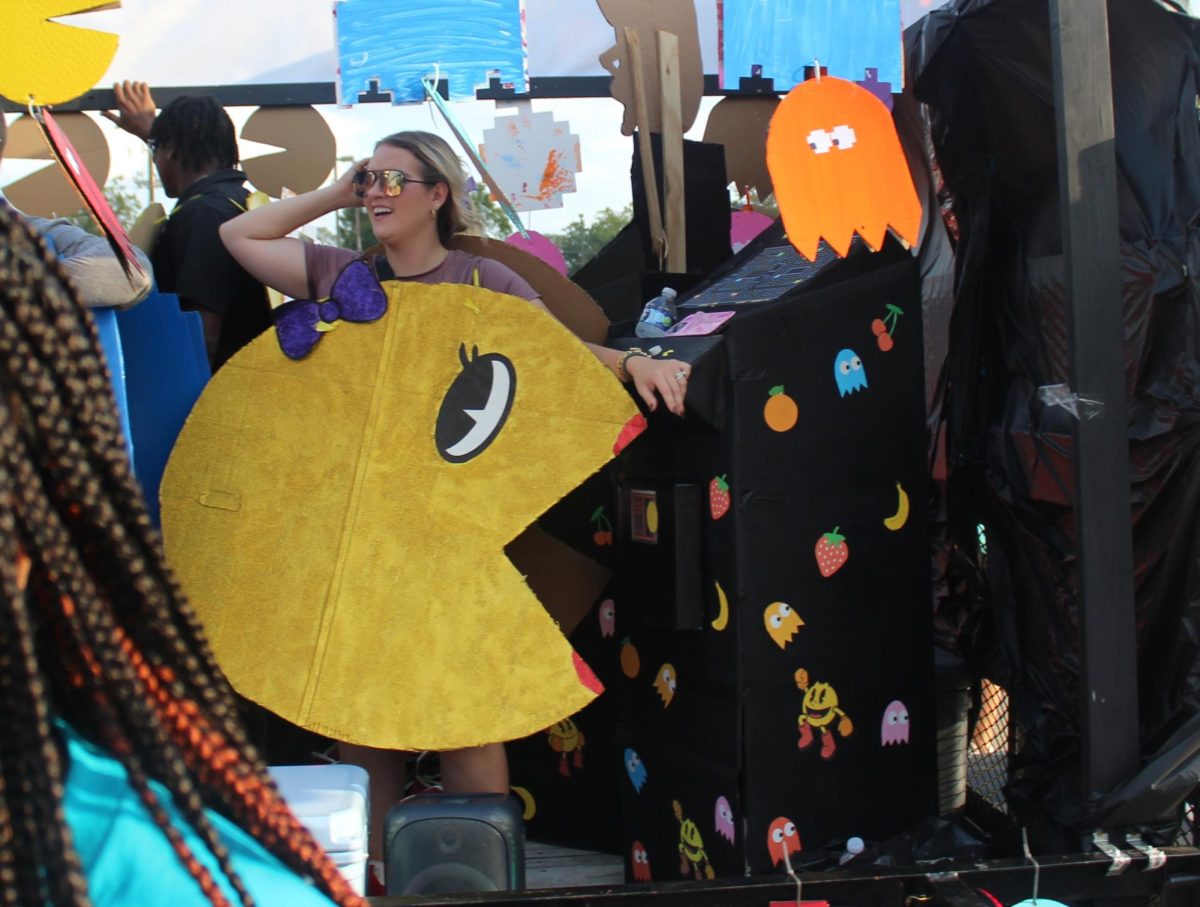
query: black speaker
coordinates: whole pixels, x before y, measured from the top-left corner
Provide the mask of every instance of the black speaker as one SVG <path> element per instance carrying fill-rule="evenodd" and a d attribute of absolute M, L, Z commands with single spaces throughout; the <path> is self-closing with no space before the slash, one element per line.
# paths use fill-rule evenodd
<path fill-rule="evenodd" d="M 514 797 L 503 794 L 457 794 L 431 793 L 412 796 L 389 809 L 385 822 L 386 894 L 413 895 L 516 890 L 524 887 L 524 832 L 521 807 Z"/>

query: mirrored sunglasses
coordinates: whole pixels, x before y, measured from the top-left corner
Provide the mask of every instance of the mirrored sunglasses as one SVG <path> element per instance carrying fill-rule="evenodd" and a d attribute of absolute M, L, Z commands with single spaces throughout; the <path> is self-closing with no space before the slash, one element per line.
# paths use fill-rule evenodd
<path fill-rule="evenodd" d="M 386 169 L 384 170 L 360 170 L 356 172 L 353 181 L 356 195 L 361 198 L 374 185 L 379 182 L 385 195 L 389 197 L 395 197 L 401 195 L 406 184 L 413 183 L 431 185 L 438 181 L 420 180 L 411 177 L 400 170 Z"/>

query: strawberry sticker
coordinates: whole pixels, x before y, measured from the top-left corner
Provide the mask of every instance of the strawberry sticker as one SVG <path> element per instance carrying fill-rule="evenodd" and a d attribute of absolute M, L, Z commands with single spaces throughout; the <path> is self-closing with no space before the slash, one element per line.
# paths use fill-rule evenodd
<path fill-rule="evenodd" d="M 839 570 L 848 561 L 849 553 L 844 536 L 838 533 L 838 526 L 833 531 L 824 533 L 816 543 L 814 551 L 817 564 L 822 576 L 827 578 Z"/>
<path fill-rule="evenodd" d="M 711 516 L 715 520 L 720 519 L 729 511 L 731 504 L 731 497 L 729 491 L 729 485 L 724 474 L 713 478 L 709 485 L 709 499 Z"/>

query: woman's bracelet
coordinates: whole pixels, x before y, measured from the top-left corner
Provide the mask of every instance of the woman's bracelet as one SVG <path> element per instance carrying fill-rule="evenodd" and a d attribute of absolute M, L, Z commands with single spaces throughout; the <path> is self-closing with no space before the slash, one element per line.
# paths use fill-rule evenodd
<path fill-rule="evenodd" d="M 622 383 L 626 383 L 631 379 L 627 367 L 628 360 L 632 357 L 637 357 L 652 358 L 649 353 L 638 347 L 631 347 L 622 354 L 617 363 L 617 374 Z"/>

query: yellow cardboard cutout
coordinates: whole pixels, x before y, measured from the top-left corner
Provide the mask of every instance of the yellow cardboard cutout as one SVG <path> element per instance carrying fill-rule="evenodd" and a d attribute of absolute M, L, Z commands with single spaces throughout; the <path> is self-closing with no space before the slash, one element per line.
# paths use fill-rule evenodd
<path fill-rule="evenodd" d="M 297 724 L 345 741 L 383 747 L 441 750 L 521 737 L 573 714 L 596 696 L 587 670 L 502 550 L 511 539 L 612 457 L 614 444 L 637 408 L 612 376 L 558 321 L 522 300 L 470 286 L 388 283 L 388 314 L 373 324 L 337 323 L 304 361 L 284 359 L 271 332 L 250 343 L 217 373 L 190 416 L 168 464 L 161 488 L 167 554 L 202 619 L 218 660 L 238 691 Z M 500 353 L 511 363 L 515 392 L 504 426 L 476 457 L 454 464 L 440 455 L 434 431 L 449 390 L 464 371 L 463 347 L 468 358 Z"/>
<path fill-rule="evenodd" d="M 0 95 L 20 104 L 27 104 L 31 100 L 40 105 L 58 104 L 71 100 L 93 88 L 104 75 L 117 50 L 117 35 L 62 24 L 49 20 L 81 13 L 118 8 L 120 3 L 102 0 L 6 0 L 3 19 L 5 63 L 0 68 Z"/>

